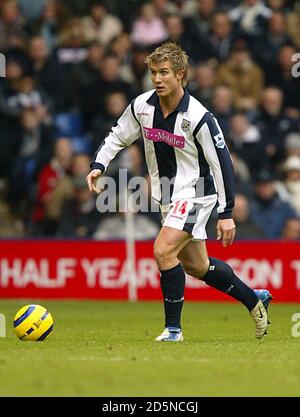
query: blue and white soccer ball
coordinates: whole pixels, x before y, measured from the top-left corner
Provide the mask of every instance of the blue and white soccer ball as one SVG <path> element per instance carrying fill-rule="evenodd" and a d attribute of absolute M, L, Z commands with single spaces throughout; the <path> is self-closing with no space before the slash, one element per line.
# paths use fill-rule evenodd
<path fill-rule="evenodd" d="M 53 330 L 54 322 L 52 316 L 48 310 L 44 306 L 32 304 L 23 306 L 17 313 L 14 319 L 14 329 L 17 336 L 20 340 L 25 341 L 41 341 L 45 339 Z"/>

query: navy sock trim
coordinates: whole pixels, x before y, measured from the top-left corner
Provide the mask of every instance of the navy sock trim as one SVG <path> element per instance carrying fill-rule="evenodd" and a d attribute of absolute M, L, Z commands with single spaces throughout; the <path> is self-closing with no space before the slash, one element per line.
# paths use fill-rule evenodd
<path fill-rule="evenodd" d="M 183 270 L 181 263 L 179 261 L 179 264 L 174 267 L 170 268 L 172 269 L 164 270 L 160 270 L 160 272 L 163 277 L 167 277 L 182 270 Z"/>

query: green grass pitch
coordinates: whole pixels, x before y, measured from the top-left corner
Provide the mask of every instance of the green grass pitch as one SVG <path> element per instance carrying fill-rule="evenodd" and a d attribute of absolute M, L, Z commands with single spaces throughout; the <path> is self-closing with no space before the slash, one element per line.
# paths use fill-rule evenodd
<path fill-rule="evenodd" d="M 24 304 L 28 304 L 28 300 L 0 301 L 0 312 L 7 317 L 7 336 L 0 338 L 0 396 L 98 396 L 102 397 L 129 396 L 197 396 L 300 396 L 300 337 L 292 337 L 292 314 L 300 312 L 300 304 L 277 304 L 273 302 L 270 307 L 270 318 L 272 322 L 268 334 L 263 341 L 257 341 L 254 336 L 254 324 L 246 309 L 237 303 L 207 303 L 185 302 L 183 314 L 184 343 L 155 343 L 154 338 L 163 330 L 162 315 L 162 304 L 158 302 L 140 302 L 136 303 L 85 301 L 51 301 L 41 300 L 33 302 L 47 307 L 54 317 L 55 325 L 53 333 L 44 342 L 21 342 L 14 334 L 12 323 L 16 311 Z"/>

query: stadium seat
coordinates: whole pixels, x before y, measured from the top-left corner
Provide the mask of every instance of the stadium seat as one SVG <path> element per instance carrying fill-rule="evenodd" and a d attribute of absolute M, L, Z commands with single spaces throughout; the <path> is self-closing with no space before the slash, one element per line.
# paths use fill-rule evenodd
<path fill-rule="evenodd" d="M 57 133 L 59 136 L 74 137 L 78 137 L 82 135 L 83 133 L 83 125 L 81 117 L 79 113 L 75 112 L 65 112 L 63 113 L 58 113 L 54 118 L 54 123 L 58 131 Z"/>
<path fill-rule="evenodd" d="M 91 146 L 89 138 L 85 136 L 73 136 L 75 137 L 70 137 L 70 138 L 72 142 L 73 152 L 76 153 L 83 153 L 90 154 L 91 148 Z"/>

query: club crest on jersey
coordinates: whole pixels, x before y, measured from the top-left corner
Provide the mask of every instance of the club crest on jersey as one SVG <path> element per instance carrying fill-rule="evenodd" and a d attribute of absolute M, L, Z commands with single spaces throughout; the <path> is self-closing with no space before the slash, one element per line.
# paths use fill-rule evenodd
<path fill-rule="evenodd" d="M 185 130 L 185 132 L 189 130 L 191 122 L 185 119 L 183 119 L 181 127 L 184 132 Z"/>

